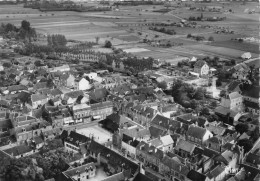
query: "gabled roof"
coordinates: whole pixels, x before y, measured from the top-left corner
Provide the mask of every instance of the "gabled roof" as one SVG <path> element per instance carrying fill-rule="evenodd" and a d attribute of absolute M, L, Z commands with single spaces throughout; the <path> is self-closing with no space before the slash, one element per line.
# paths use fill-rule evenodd
<path fill-rule="evenodd" d="M 240 86 L 241 82 L 236 80 L 234 81 L 233 81 L 229 84 L 227 86 L 227 91 L 229 92 L 233 92 L 237 87 L 239 91 L 240 89 L 239 84 Z"/>
<path fill-rule="evenodd" d="M 162 159 L 163 157 L 163 151 L 159 149 L 158 149 L 150 144 L 150 145 L 147 143 L 143 141 L 141 141 L 138 145 L 136 149 L 146 153 L 146 154 L 150 154 L 149 155 L 154 157 L 158 159 Z"/>
<path fill-rule="evenodd" d="M 150 135 L 151 135 L 149 130 L 147 129 L 134 128 L 130 129 L 127 129 L 123 130 L 123 132 L 124 134 L 129 136 L 133 138 L 142 138 L 147 136 L 150 137 Z"/>
<path fill-rule="evenodd" d="M 138 168 L 138 164 L 137 164 L 126 158 L 120 154 L 114 151 L 103 145 L 98 143 L 93 140 L 92 140 L 89 146 L 89 150 L 97 156 L 98 154 L 105 159 L 109 161 L 108 162 L 111 166 L 115 168 L 122 167 L 126 170 L 129 169 L 131 169 L 131 174 L 137 173 L 136 172 Z"/>
<path fill-rule="evenodd" d="M 28 90 L 28 88 L 26 86 L 22 85 L 11 85 L 13 86 L 8 86 L 8 89 L 10 92 L 15 91 Z"/>
<path fill-rule="evenodd" d="M 132 180 L 135 181 L 152 181 L 154 180 L 149 177 L 141 173 L 138 173 L 134 179 Z"/>
<path fill-rule="evenodd" d="M 246 157 L 246 162 L 256 166 L 256 168 L 259 164 L 260 166 L 260 156 L 252 153 L 250 151 Z"/>
<path fill-rule="evenodd" d="M 46 99 L 49 98 L 45 95 L 39 94 L 32 94 L 31 97 L 32 102 L 34 102 Z"/>
<path fill-rule="evenodd" d="M 123 134 L 122 138 L 122 142 L 124 142 L 132 146 L 133 147 L 137 147 L 137 146 L 139 143 L 139 141 L 135 139 L 134 138 L 127 135 Z"/>
<path fill-rule="evenodd" d="M 166 130 L 161 129 L 154 126 L 150 126 L 149 129 L 150 133 L 153 138 L 157 138 L 157 137 L 165 135 L 166 131 Z"/>
<path fill-rule="evenodd" d="M 163 128 L 167 130 L 169 129 L 174 131 L 175 130 L 182 127 L 181 123 L 177 121 L 171 119 L 158 114 L 152 119 L 151 123 L 153 126 L 153 124 Z"/>
<path fill-rule="evenodd" d="M 225 133 L 226 129 L 226 128 L 220 126 L 209 124 L 206 126 L 206 129 L 213 133 L 215 135 L 221 135 Z"/>
<path fill-rule="evenodd" d="M 237 92 L 233 92 L 229 94 L 229 98 L 231 99 L 235 99 L 243 96 Z"/>
<path fill-rule="evenodd" d="M 171 169 L 186 176 L 187 176 L 187 175 L 189 171 L 188 167 L 182 164 L 180 164 L 180 163 L 173 159 L 168 156 L 164 156 L 162 160 L 161 161 L 162 164 L 169 167 Z"/>
<path fill-rule="evenodd" d="M 81 95 L 82 96 L 84 96 L 84 94 L 82 90 L 78 90 L 80 91 L 73 91 L 66 93 L 65 93 L 64 97 L 71 98 L 77 98 Z"/>
<path fill-rule="evenodd" d="M 260 93 L 260 87 L 258 86 L 251 86 L 250 88 L 243 92 L 243 95 L 246 96 L 254 98 L 259 99 Z"/>
<path fill-rule="evenodd" d="M 210 179 L 218 177 L 219 175 L 225 171 L 225 167 L 220 165 L 219 165 L 217 166 L 213 169 L 213 170 L 206 174 L 208 178 L 209 177 Z"/>
<path fill-rule="evenodd" d="M 28 153 L 28 152 L 32 151 L 31 147 L 30 147 L 26 145 L 18 145 L 20 146 L 16 146 L 5 150 L 2 150 L 12 156 L 18 156 L 22 154 Z"/>
<path fill-rule="evenodd" d="M 194 150 L 196 147 L 196 145 L 184 140 L 180 139 L 175 148 L 176 150 L 180 150 L 180 149 L 185 151 L 191 154 Z"/>
<path fill-rule="evenodd" d="M 199 127 L 195 126 L 190 126 L 186 134 L 188 135 L 186 136 L 191 136 L 195 138 L 202 139 L 204 135 L 205 135 L 207 130 L 204 128 Z"/>
<path fill-rule="evenodd" d="M 208 64 L 203 60 L 198 60 L 194 65 L 194 67 L 196 67 L 200 68 L 206 64 Z"/>
<path fill-rule="evenodd" d="M 90 100 L 91 99 L 95 101 L 101 100 L 105 98 L 106 98 L 107 94 L 108 96 L 108 92 L 105 88 L 101 88 L 99 89 L 95 89 L 89 93 Z"/>
<path fill-rule="evenodd" d="M 86 170 L 95 169 L 96 167 L 94 163 L 93 162 L 89 163 L 88 163 L 75 168 L 70 169 L 62 173 L 69 177 L 72 177 L 79 174 L 80 172 L 80 174 L 86 171 Z"/>
<path fill-rule="evenodd" d="M 79 146 L 80 143 L 85 143 L 89 141 L 91 139 L 87 137 L 74 131 L 71 131 L 68 136 L 65 140 L 65 141 L 74 145 Z"/>
<path fill-rule="evenodd" d="M 47 82 L 39 82 L 35 84 L 34 83 L 34 87 L 33 85 L 34 90 L 38 90 L 43 88 L 47 88 L 48 86 L 47 87 Z"/>
<path fill-rule="evenodd" d="M 206 180 L 206 176 L 205 175 L 194 170 L 190 170 L 188 174 L 187 173 L 187 178 L 188 178 L 192 181 L 205 181 Z"/>

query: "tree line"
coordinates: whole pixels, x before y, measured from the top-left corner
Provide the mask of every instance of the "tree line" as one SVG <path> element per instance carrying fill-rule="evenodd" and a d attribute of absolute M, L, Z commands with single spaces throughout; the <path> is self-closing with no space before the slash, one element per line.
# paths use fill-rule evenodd
<path fill-rule="evenodd" d="M 14 24 L 8 23 L 6 24 L 2 23 L 0 27 L 0 35 L 1 35 L 5 38 L 10 38 L 8 39 L 14 38 L 17 40 L 23 40 L 31 42 L 31 41 L 36 39 L 37 35 L 36 34 L 36 30 L 33 28 L 31 26 L 29 22 L 25 20 L 23 20 L 20 27 L 15 26 Z"/>

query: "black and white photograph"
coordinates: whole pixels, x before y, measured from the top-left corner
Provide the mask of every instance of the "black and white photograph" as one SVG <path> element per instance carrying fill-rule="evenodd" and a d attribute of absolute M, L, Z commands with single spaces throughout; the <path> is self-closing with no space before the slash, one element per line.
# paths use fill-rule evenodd
<path fill-rule="evenodd" d="M 0 0 L 0 181 L 260 181 L 260 91 L 259 87 L 260 79 L 260 4 L 259 0 Z"/>

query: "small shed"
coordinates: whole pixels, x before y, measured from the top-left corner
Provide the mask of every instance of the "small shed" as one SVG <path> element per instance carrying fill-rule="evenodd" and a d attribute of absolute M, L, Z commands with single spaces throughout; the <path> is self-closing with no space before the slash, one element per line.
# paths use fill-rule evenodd
<path fill-rule="evenodd" d="M 252 57 L 250 52 L 247 52 L 243 54 L 242 53 L 241 58 L 246 59 L 250 59 Z"/>

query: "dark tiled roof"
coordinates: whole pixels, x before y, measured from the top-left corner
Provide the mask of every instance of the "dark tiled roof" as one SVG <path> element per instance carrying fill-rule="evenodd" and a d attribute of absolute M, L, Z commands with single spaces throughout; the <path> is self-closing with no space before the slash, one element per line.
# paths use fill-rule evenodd
<path fill-rule="evenodd" d="M 9 86 L 8 89 L 10 92 L 15 91 L 27 90 L 28 88 L 26 86 L 22 85 L 11 85 L 13 86 Z"/>
<path fill-rule="evenodd" d="M 161 129 L 154 126 L 150 126 L 149 129 L 150 133 L 153 138 L 157 138 L 157 137 L 165 135 L 166 131 Z"/>
<path fill-rule="evenodd" d="M 240 81 L 234 80 L 236 81 L 232 81 L 229 85 L 228 83 L 227 89 L 229 92 L 233 92 L 237 87 L 239 87 L 240 83 Z M 239 88 L 239 89 L 240 89 L 241 88 Z"/>
<path fill-rule="evenodd" d="M 254 154 L 252 153 L 248 153 L 247 157 L 246 158 L 246 162 L 254 165 L 257 167 L 257 165 L 260 165 L 260 159 L 259 155 Z"/>
<path fill-rule="evenodd" d="M 48 86 L 47 87 L 47 82 L 40 82 L 35 84 L 34 84 L 33 88 L 35 89 L 33 90 L 38 90 L 43 88 L 47 88 Z"/>
<path fill-rule="evenodd" d="M 190 126 L 186 134 L 189 136 L 193 136 L 191 137 L 202 139 L 205 134 L 207 130 L 203 128 L 196 126 Z"/>
<path fill-rule="evenodd" d="M 259 174 L 260 174 L 260 169 L 250 166 L 246 164 L 240 164 L 240 167 L 245 169 L 246 173 L 249 173 L 250 171 L 250 174 L 247 174 L 247 180 L 254 180 L 255 177 Z"/>
<path fill-rule="evenodd" d="M 177 144 L 175 148 L 175 149 L 179 151 L 180 149 L 185 151 L 191 154 L 193 152 L 196 147 L 196 145 L 189 142 L 181 139 Z"/>
<path fill-rule="evenodd" d="M 207 174 L 207 177 L 211 178 L 210 179 L 218 177 L 219 175 L 225 171 L 225 168 L 223 166 L 219 165 L 217 166 L 211 171 Z"/>
<path fill-rule="evenodd" d="M 108 91 L 104 88 L 99 88 L 101 89 L 96 89 L 90 92 L 89 95 L 90 99 L 95 100 L 93 101 L 98 101 L 106 98 L 108 94 Z"/>
<path fill-rule="evenodd" d="M 106 159 L 107 159 L 109 164 L 115 168 L 124 166 L 122 167 L 125 169 L 131 169 L 131 173 L 132 175 L 137 172 L 138 166 L 138 165 L 130 160 L 108 148 L 103 145 L 100 144 L 92 140 L 89 146 L 89 150 L 94 153 L 96 154 L 96 157 L 100 152 L 100 156 L 101 156 Z"/>
<path fill-rule="evenodd" d="M 259 109 L 259 104 L 257 103 L 245 100 L 244 101 L 244 105 L 247 107 L 255 109 Z"/>
<path fill-rule="evenodd" d="M 187 176 L 187 178 L 188 178 L 192 181 L 205 181 L 206 180 L 206 176 L 205 175 L 194 170 L 190 170 Z"/>
<path fill-rule="evenodd" d="M 70 177 L 72 177 L 79 174 L 80 173 L 82 173 L 86 171 L 86 169 L 95 169 L 96 167 L 94 163 L 93 162 L 89 163 L 88 163 L 75 168 L 70 169 L 62 173 Z"/>
<path fill-rule="evenodd" d="M 70 135 L 64 140 L 67 142 L 77 146 L 81 143 L 85 143 L 89 141 L 91 139 L 87 137 L 74 131 L 72 131 L 68 134 Z"/>
<path fill-rule="evenodd" d="M 132 180 L 135 181 L 153 181 L 153 179 L 151 179 L 151 178 L 147 176 L 142 174 L 143 173 L 138 173 L 134 179 Z"/>
<path fill-rule="evenodd" d="M 41 100 L 49 98 L 45 95 L 39 94 L 32 94 L 31 97 L 32 102 L 40 101 Z"/>
<path fill-rule="evenodd" d="M 140 142 L 137 140 L 135 140 L 131 137 L 127 135 L 123 134 L 122 141 L 134 147 L 138 147 L 137 146 Z"/>
<path fill-rule="evenodd" d="M 258 99 L 260 94 L 260 91 L 259 86 L 251 86 L 251 87 L 247 89 L 247 90 L 243 92 L 243 95 L 246 96 L 256 98 Z"/>
<path fill-rule="evenodd" d="M 215 156 L 219 155 L 220 154 L 216 151 L 205 147 L 202 154 L 210 158 L 214 157 Z"/>
<path fill-rule="evenodd" d="M 82 96 L 84 96 L 84 94 L 82 90 L 78 90 L 80 91 L 72 91 L 65 94 L 64 97 L 71 98 L 77 98 L 81 95 Z"/>
<path fill-rule="evenodd" d="M 137 149 L 142 151 L 146 153 L 147 154 L 154 156 L 156 158 L 161 160 L 163 157 L 163 151 L 159 149 L 158 149 L 151 145 L 151 146 L 147 143 L 143 141 L 142 141 L 138 144 Z"/>
<path fill-rule="evenodd" d="M 173 131 L 177 129 L 182 127 L 180 122 L 176 121 L 171 119 L 158 114 L 153 118 L 153 119 L 151 123 L 158 126 L 163 128 L 167 130 L 168 129 L 173 130 Z"/>
<path fill-rule="evenodd" d="M 113 103 L 111 101 L 107 101 L 105 102 L 98 103 L 92 104 L 90 105 L 92 110 L 101 109 L 108 108 L 109 107 L 113 107 Z"/>
<path fill-rule="evenodd" d="M 28 146 L 26 145 L 18 145 L 20 146 L 16 146 L 5 150 L 2 150 L 10 155 L 16 156 L 27 153 L 33 150 Z"/>
<path fill-rule="evenodd" d="M 183 175 L 187 176 L 187 175 L 189 171 L 189 169 L 184 165 L 171 158 L 168 156 L 164 156 L 162 160 L 161 159 L 161 163 L 169 167 L 169 168 L 174 170 L 178 172 L 179 173 L 183 174 Z"/>
<path fill-rule="evenodd" d="M 203 60 L 198 60 L 194 65 L 194 67 L 199 67 L 200 68 L 205 64 L 207 63 Z"/>

